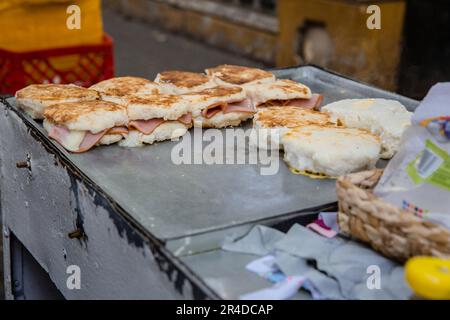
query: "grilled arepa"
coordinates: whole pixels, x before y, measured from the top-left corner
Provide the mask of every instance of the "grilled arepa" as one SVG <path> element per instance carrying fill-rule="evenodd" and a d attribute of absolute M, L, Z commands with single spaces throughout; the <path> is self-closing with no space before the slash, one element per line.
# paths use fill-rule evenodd
<path fill-rule="evenodd" d="M 191 101 L 193 121 L 195 127 L 214 128 L 218 128 L 230 126 L 237 126 L 243 121 L 252 118 L 256 111 L 250 99 L 247 98 L 244 90 L 239 87 L 230 87 L 219 86 L 184 95 L 185 98 Z"/>
<path fill-rule="evenodd" d="M 290 80 L 277 80 L 270 83 L 257 84 L 248 86 L 245 89 L 249 97 L 257 108 L 261 108 L 269 106 L 293 106 L 311 109 L 316 108 L 322 102 L 322 96 L 317 94 L 312 95 L 310 88 L 303 84 Z"/>
<path fill-rule="evenodd" d="M 124 104 L 123 97 L 128 95 L 147 94 L 155 94 L 159 92 L 158 84 L 146 79 L 138 77 L 132 77 L 129 76 L 125 77 L 117 77 L 102 81 L 90 87 L 92 89 L 98 91 L 100 95 L 102 100 L 108 101 L 120 104 Z"/>
<path fill-rule="evenodd" d="M 189 101 L 180 96 L 165 94 L 149 94 L 147 95 L 128 96 L 124 98 L 126 102 L 129 121 L 128 125 L 129 133 L 125 140 L 120 142 L 120 145 L 126 147 L 137 147 L 146 144 L 151 144 L 158 141 L 162 141 L 177 138 L 185 134 L 192 125 L 191 106 Z"/>
<path fill-rule="evenodd" d="M 110 101 L 90 101 L 63 103 L 49 106 L 44 113 L 45 118 L 44 123 L 44 127 L 48 133 L 49 137 L 57 141 L 66 149 L 72 152 L 84 152 L 89 150 L 96 145 L 106 144 L 110 144 L 121 140 L 128 132 L 127 126 L 128 120 L 126 109 L 122 106 L 111 102 Z"/>
<path fill-rule="evenodd" d="M 200 91 L 209 88 L 214 87 L 215 85 L 211 78 L 210 78 L 204 74 L 184 71 L 173 70 L 171 71 L 166 71 L 159 73 L 155 79 L 155 82 L 159 84 L 162 89 L 163 93 L 174 94 L 182 94 L 191 92 Z"/>
<path fill-rule="evenodd" d="M 271 82 L 275 80 L 275 76 L 270 72 L 255 68 L 246 67 L 242 66 L 230 65 L 224 64 L 226 65 L 220 65 L 216 67 L 207 69 L 205 70 L 206 74 L 213 78 L 217 85 L 226 86 L 245 86 L 253 84 L 258 84 L 267 83 Z"/>
<path fill-rule="evenodd" d="M 68 102 L 91 101 L 99 99 L 99 95 L 96 91 L 70 84 L 34 84 L 17 91 L 15 95 L 17 107 L 23 110 L 33 118 L 36 119 L 43 119 L 45 110 L 49 105 Z"/>
<path fill-rule="evenodd" d="M 257 144 L 258 148 L 271 149 L 281 149 L 284 147 L 280 143 L 281 135 L 291 128 L 310 125 L 332 126 L 336 126 L 336 124 L 328 114 L 308 109 L 288 106 L 274 106 L 260 109 L 255 115 L 253 119 L 253 125 L 258 135 L 253 135 L 252 143 Z"/>

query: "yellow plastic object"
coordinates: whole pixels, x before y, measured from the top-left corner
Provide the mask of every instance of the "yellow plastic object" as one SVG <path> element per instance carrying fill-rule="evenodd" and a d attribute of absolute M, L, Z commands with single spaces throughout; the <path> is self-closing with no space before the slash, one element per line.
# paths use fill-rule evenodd
<path fill-rule="evenodd" d="M 407 262 L 405 266 L 405 271 L 406 279 L 413 291 L 419 296 L 426 299 L 439 300 L 450 300 L 450 260 L 432 257 L 414 257 Z"/>
<path fill-rule="evenodd" d="M 21 52 L 54 48 L 96 44 L 102 43 L 103 30 L 101 14 L 101 0 L 80 0 L 76 1 L 68 0 L 2 0 L 0 3 L 0 31 L 0 48 L 5 49 L 10 51 Z M 69 29 L 66 22 L 72 13 L 67 13 L 68 6 L 75 4 L 80 7 L 80 29 Z"/>

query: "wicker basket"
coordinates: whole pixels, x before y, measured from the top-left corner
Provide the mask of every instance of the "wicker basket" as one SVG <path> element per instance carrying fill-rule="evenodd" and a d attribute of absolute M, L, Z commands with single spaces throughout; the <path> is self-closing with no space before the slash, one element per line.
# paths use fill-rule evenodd
<path fill-rule="evenodd" d="M 387 203 L 373 195 L 372 191 L 382 174 L 383 170 L 375 169 L 341 177 L 337 181 L 337 194 L 339 203 L 338 222 L 342 234 L 370 244 L 376 250 L 389 257 L 400 261 L 404 261 L 413 256 L 422 255 L 444 257 L 450 257 L 450 230 L 436 224 L 426 221 L 406 211 Z"/>

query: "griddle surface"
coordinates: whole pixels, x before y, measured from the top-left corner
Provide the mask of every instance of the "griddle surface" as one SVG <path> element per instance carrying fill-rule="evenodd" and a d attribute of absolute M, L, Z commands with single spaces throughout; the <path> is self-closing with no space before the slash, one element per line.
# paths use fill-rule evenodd
<path fill-rule="evenodd" d="M 295 211 L 306 210 L 336 201 L 335 180 L 315 180 L 290 173 L 285 164 L 280 160 L 280 169 L 277 175 L 261 176 L 259 165 L 174 165 L 171 160 L 171 151 L 176 142 L 168 141 L 141 148 L 122 148 L 118 146 L 99 147 L 83 154 L 71 154 L 52 141 L 81 171 L 99 186 L 140 224 L 157 238 L 165 240 L 187 236 L 244 223 L 255 222 Z M 281 78 L 289 78 L 306 84 L 315 92 L 322 93 L 325 97 L 325 103 L 346 98 L 366 98 L 373 97 L 397 99 L 411 110 L 417 105 L 416 101 L 409 99 L 340 77 L 317 68 L 308 66 L 274 71 Z M 42 126 L 34 121 L 30 121 L 37 129 L 43 131 Z"/>

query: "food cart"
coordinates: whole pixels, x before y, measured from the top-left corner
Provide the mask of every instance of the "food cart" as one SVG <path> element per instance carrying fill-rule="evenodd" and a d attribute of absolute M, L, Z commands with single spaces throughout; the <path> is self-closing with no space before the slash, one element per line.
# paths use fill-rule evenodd
<path fill-rule="evenodd" d="M 176 141 L 159 143 L 150 148 L 125 149 L 118 146 L 101 147 L 85 154 L 71 154 L 46 136 L 41 123 L 32 119 L 16 108 L 14 98 L 2 99 L 0 112 L 1 208 L 3 219 L 3 234 L 6 298 L 12 299 L 60 298 L 75 299 L 133 299 L 176 299 L 237 299 L 240 295 L 268 286 L 265 280 L 245 270 L 245 265 L 255 258 L 249 255 L 222 251 L 221 247 L 227 239 L 243 236 L 255 225 L 262 224 L 286 231 L 293 223 L 305 224 L 315 219 L 318 212 L 334 210 L 336 206 L 335 180 L 315 180 L 293 174 L 282 164 L 277 175 L 261 176 L 258 165 L 176 165 L 171 162 L 170 153 Z M 278 78 L 288 78 L 304 83 L 314 91 L 323 94 L 325 103 L 346 98 L 385 98 L 398 100 L 411 111 L 418 105 L 417 101 L 354 81 L 314 66 L 273 70 Z M 79 288 L 69 284 L 75 271 L 80 277 Z M 308 297 L 304 292 L 299 292 L 297 298 Z"/>

